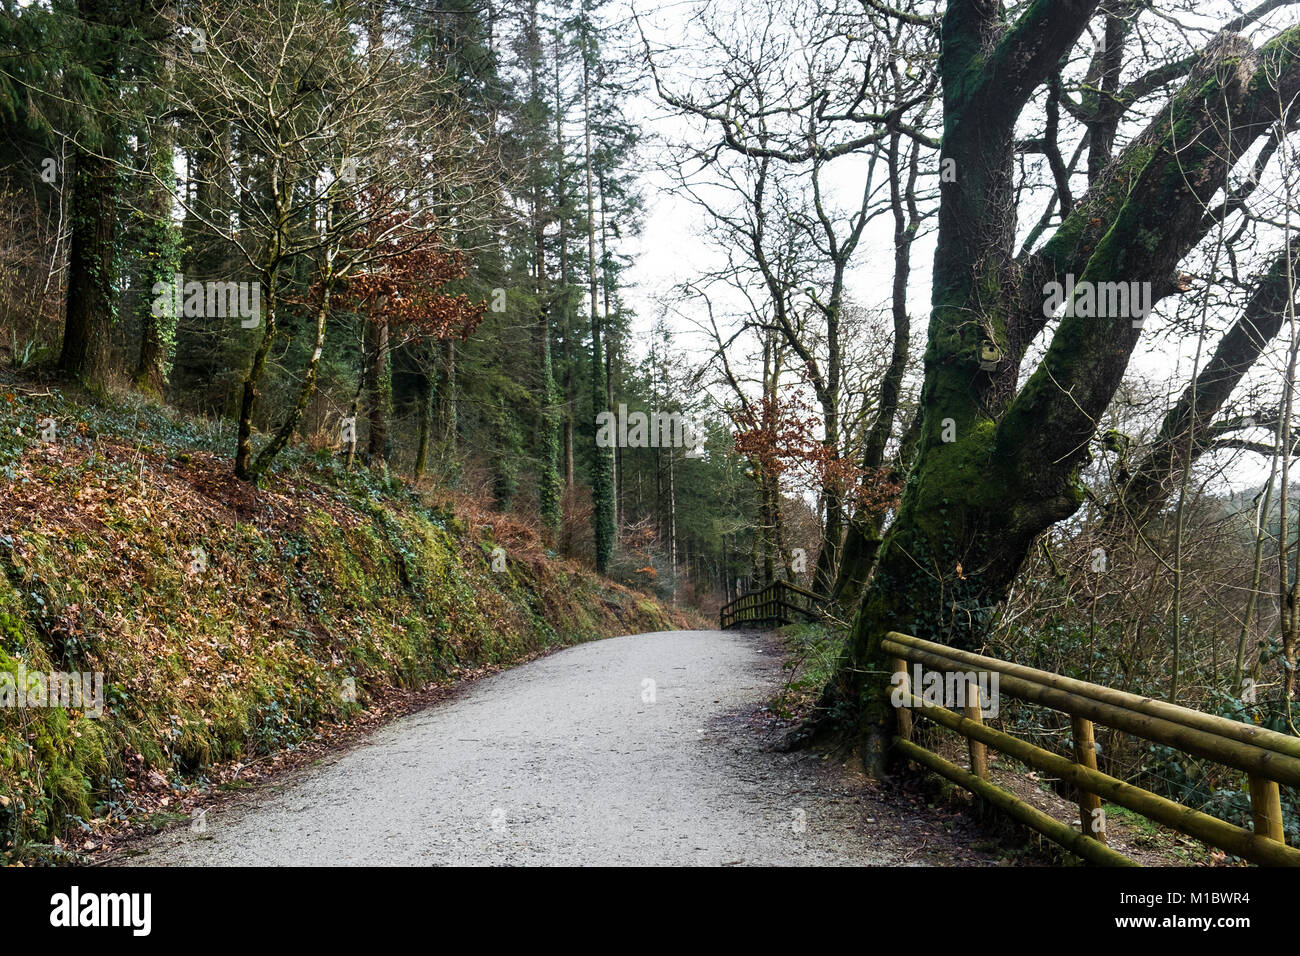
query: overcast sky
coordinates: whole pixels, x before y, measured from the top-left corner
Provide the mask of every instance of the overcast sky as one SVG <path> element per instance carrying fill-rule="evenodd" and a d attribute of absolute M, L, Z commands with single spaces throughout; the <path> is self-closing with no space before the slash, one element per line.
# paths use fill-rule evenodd
<path fill-rule="evenodd" d="M 643 233 L 624 247 L 634 258 L 625 299 L 639 314 L 638 330 L 648 332 L 676 284 L 697 278 L 710 265 L 719 262 L 718 255 L 701 233 L 705 214 L 688 200 L 674 193 L 669 178 L 654 167 L 660 154 L 652 142 L 661 136 L 676 140 L 690 133 L 690 125 L 665 107 L 648 88 L 628 104 L 628 113 L 640 122 L 649 140 L 642 169 L 647 211 Z M 1190 379 L 1195 350 L 1195 341 L 1169 334 L 1169 326 L 1159 310 L 1148 322 L 1144 346 L 1134 356 L 1130 374 L 1179 389 Z M 892 274 L 892 220 L 884 216 L 869 226 L 847 280 L 848 300 L 869 307 L 887 305 Z M 689 43 L 691 14 L 707 3 L 716 10 L 725 8 L 731 0 L 635 0 L 635 8 L 647 25 L 652 43 Z M 918 243 L 913 253 L 913 271 L 909 297 L 915 332 L 922 333 L 928 318 L 930 276 L 934 245 L 931 235 Z M 1258 484 L 1267 471 L 1258 457 L 1248 456 L 1230 469 L 1233 485 Z M 684 351 L 698 349 L 700 359 L 707 344 L 681 317 L 670 318 Z M 843 194 L 851 204 L 862 181 L 846 169 L 840 178 Z M 1282 11 L 1271 16 L 1263 28 L 1270 32 L 1297 19 L 1294 11 Z M 1279 378 L 1279 358 L 1257 369 L 1255 377 Z M 1236 314 L 1225 310 L 1210 327 L 1223 327 Z M 621 16 L 629 16 L 634 0 L 618 0 Z M 1223 18 L 1213 17 L 1204 22 L 1217 25 Z M 1022 220 L 1028 220 L 1031 210 L 1022 210 Z M 1208 349 L 1200 357 L 1203 364 L 1209 357 Z"/>

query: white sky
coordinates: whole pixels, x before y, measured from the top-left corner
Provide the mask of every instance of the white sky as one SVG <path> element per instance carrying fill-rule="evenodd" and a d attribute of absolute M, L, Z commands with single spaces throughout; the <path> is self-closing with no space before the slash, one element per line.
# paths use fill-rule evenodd
<path fill-rule="evenodd" d="M 721 261 L 702 234 L 706 214 L 687 199 L 673 193 L 671 181 L 650 162 L 643 163 L 647 211 L 643 235 L 627 242 L 623 250 L 633 255 L 634 263 L 625 277 L 631 283 L 623 298 L 639 313 L 639 331 L 649 332 L 675 285 L 698 277 L 709 264 Z M 1130 376 L 1168 383 L 1176 395 L 1190 378 L 1195 342 L 1171 334 L 1162 314 L 1168 304 L 1147 321 L 1144 339 L 1130 366 Z M 886 216 L 869 225 L 847 279 L 848 300 L 870 307 L 888 304 L 893 271 L 892 220 Z M 717 0 L 635 0 L 637 12 L 660 28 L 650 39 L 680 41 L 686 35 L 688 15 L 704 2 L 718 6 Z M 914 246 L 909 296 L 914 333 L 923 332 L 929 316 L 929 283 L 935 242 L 930 234 Z M 650 91 L 629 103 L 628 113 L 641 122 L 648 137 L 681 138 L 691 128 L 686 121 L 667 110 Z M 1257 485 L 1267 473 L 1266 463 L 1248 454 L 1228 471 L 1231 486 Z M 670 317 L 669 324 L 678 334 L 677 342 L 686 350 L 705 349 L 710 344 L 679 318 Z M 1283 10 L 1267 19 L 1261 31 L 1271 32 L 1296 20 L 1296 13 Z M 861 180 L 849 174 L 842 177 L 846 204 L 856 203 Z M 1277 358 L 1258 367 L 1254 378 L 1280 376 Z M 1224 327 L 1236 313 L 1224 311 L 1211 326 Z M 1212 337 L 1200 360 L 1207 361 L 1217 337 Z M 1022 209 L 1022 230 L 1030 212 Z M 634 0 L 620 0 L 626 10 Z M 690 357 L 702 359 L 705 353 L 701 350 Z"/>

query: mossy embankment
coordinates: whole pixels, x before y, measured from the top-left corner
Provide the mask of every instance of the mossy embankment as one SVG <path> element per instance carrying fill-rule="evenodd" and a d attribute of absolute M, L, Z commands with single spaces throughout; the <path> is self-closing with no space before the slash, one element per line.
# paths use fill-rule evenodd
<path fill-rule="evenodd" d="M 508 541 L 480 511 L 470 523 L 451 505 L 364 470 L 346 471 L 330 452 L 294 452 L 258 489 L 233 479 L 222 426 L 186 419 L 140 400 L 76 401 L 41 386 L 0 386 L 0 672 L 102 672 L 106 703 L 102 717 L 51 707 L 0 707 L 0 864 L 99 821 L 120 819 L 132 813 L 131 791 L 149 777 L 196 779 L 213 764 L 275 752 L 358 715 L 396 691 L 449 681 L 466 672 L 518 662 L 556 647 L 615 634 L 672 629 L 687 623 L 649 598 L 548 554 L 511 524 Z"/>

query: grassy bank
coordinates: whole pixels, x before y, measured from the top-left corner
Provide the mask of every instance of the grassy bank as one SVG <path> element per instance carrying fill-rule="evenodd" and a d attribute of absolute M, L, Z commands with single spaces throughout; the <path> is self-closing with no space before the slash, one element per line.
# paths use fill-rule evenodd
<path fill-rule="evenodd" d="M 193 778 L 215 763 L 275 752 L 356 715 L 394 691 L 450 680 L 467 671 L 517 662 L 552 648 L 609 635 L 668 629 L 687 623 L 649 599 L 550 555 L 520 526 L 357 468 L 347 472 L 329 451 L 289 453 L 284 466 L 256 489 L 232 478 L 222 427 L 183 418 L 137 399 L 77 400 L 41 385 L 0 386 L 0 672 L 103 672 L 106 706 L 102 717 L 51 707 L 0 707 L 0 862 L 47 852 L 56 838 L 131 811 L 130 793 L 150 779 Z M 54 440 L 40 436 L 45 420 L 54 420 Z"/>

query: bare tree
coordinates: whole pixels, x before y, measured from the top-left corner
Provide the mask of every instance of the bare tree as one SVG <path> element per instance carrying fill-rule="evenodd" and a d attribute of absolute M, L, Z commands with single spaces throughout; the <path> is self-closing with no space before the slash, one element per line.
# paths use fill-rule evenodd
<path fill-rule="evenodd" d="M 189 24 L 198 40 L 183 47 L 177 62 L 176 104 L 184 143 L 211 144 L 235 129 L 243 146 L 239 168 L 229 152 L 217 152 L 210 168 L 190 170 L 195 194 L 207 197 L 203 204 L 187 203 L 187 212 L 233 248 L 262 289 L 261 336 L 244 380 L 239 410 L 235 473 L 253 481 L 266 470 L 297 427 L 314 386 L 334 290 L 352 274 L 378 268 L 388 257 L 413 252 L 412 234 L 433 245 L 439 242 L 439 221 L 471 206 L 484 160 L 474 158 L 478 141 L 448 96 L 431 97 L 440 80 L 417 69 L 399 38 L 366 56 L 358 47 L 366 27 L 351 15 L 365 12 L 306 0 L 277 0 L 269 13 L 265 4 L 244 2 L 205 11 Z M 299 260 L 310 261 L 314 342 L 295 402 L 266 446 L 254 457 L 253 432 L 259 385 L 277 337 L 290 272 Z"/>
<path fill-rule="evenodd" d="M 721 16 L 699 15 L 708 63 L 726 64 L 714 72 L 666 81 L 680 51 L 656 49 L 646 40 L 647 58 L 660 98 L 693 121 L 704 135 L 676 145 L 670 167 L 680 190 L 707 214 L 720 247 L 738 246 L 746 255 L 736 274 L 750 274 L 770 301 L 770 322 L 796 358 L 820 405 L 828 465 L 819 495 L 825 517 L 813 588 L 827 594 L 835 588 L 846 521 L 857 499 L 856 475 L 878 470 L 892 431 L 910 346 L 906 307 L 907 257 L 923 216 L 916 201 L 921 150 L 934 150 L 938 139 L 928 130 L 937 88 L 936 74 L 920 69 L 929 32 L 867 12 L 847 12 L 835 3 L 806 5 L 764 0 L 742 6 L 742 28 L 727 28 Z M 892 363 L 878 383 L 877 413 L 865 449 L 859 440 L 865 431 L 845 428 L 846 417 L 855 414 L 847 393 L 843 315 L 846 304 L 846 278 L 870 222 L 892 212 L 903 220 L 894 237 L 901 281 L 894 284 L 895 345 Z M 850 203 L 837 202 L 833 175 L 851 162 L 864 170 L 863 186 Z M 854 580 L 862 577 L 864 512 L 849 534 Z M 904 48 L 915 62 L 901 60 Z"/>

